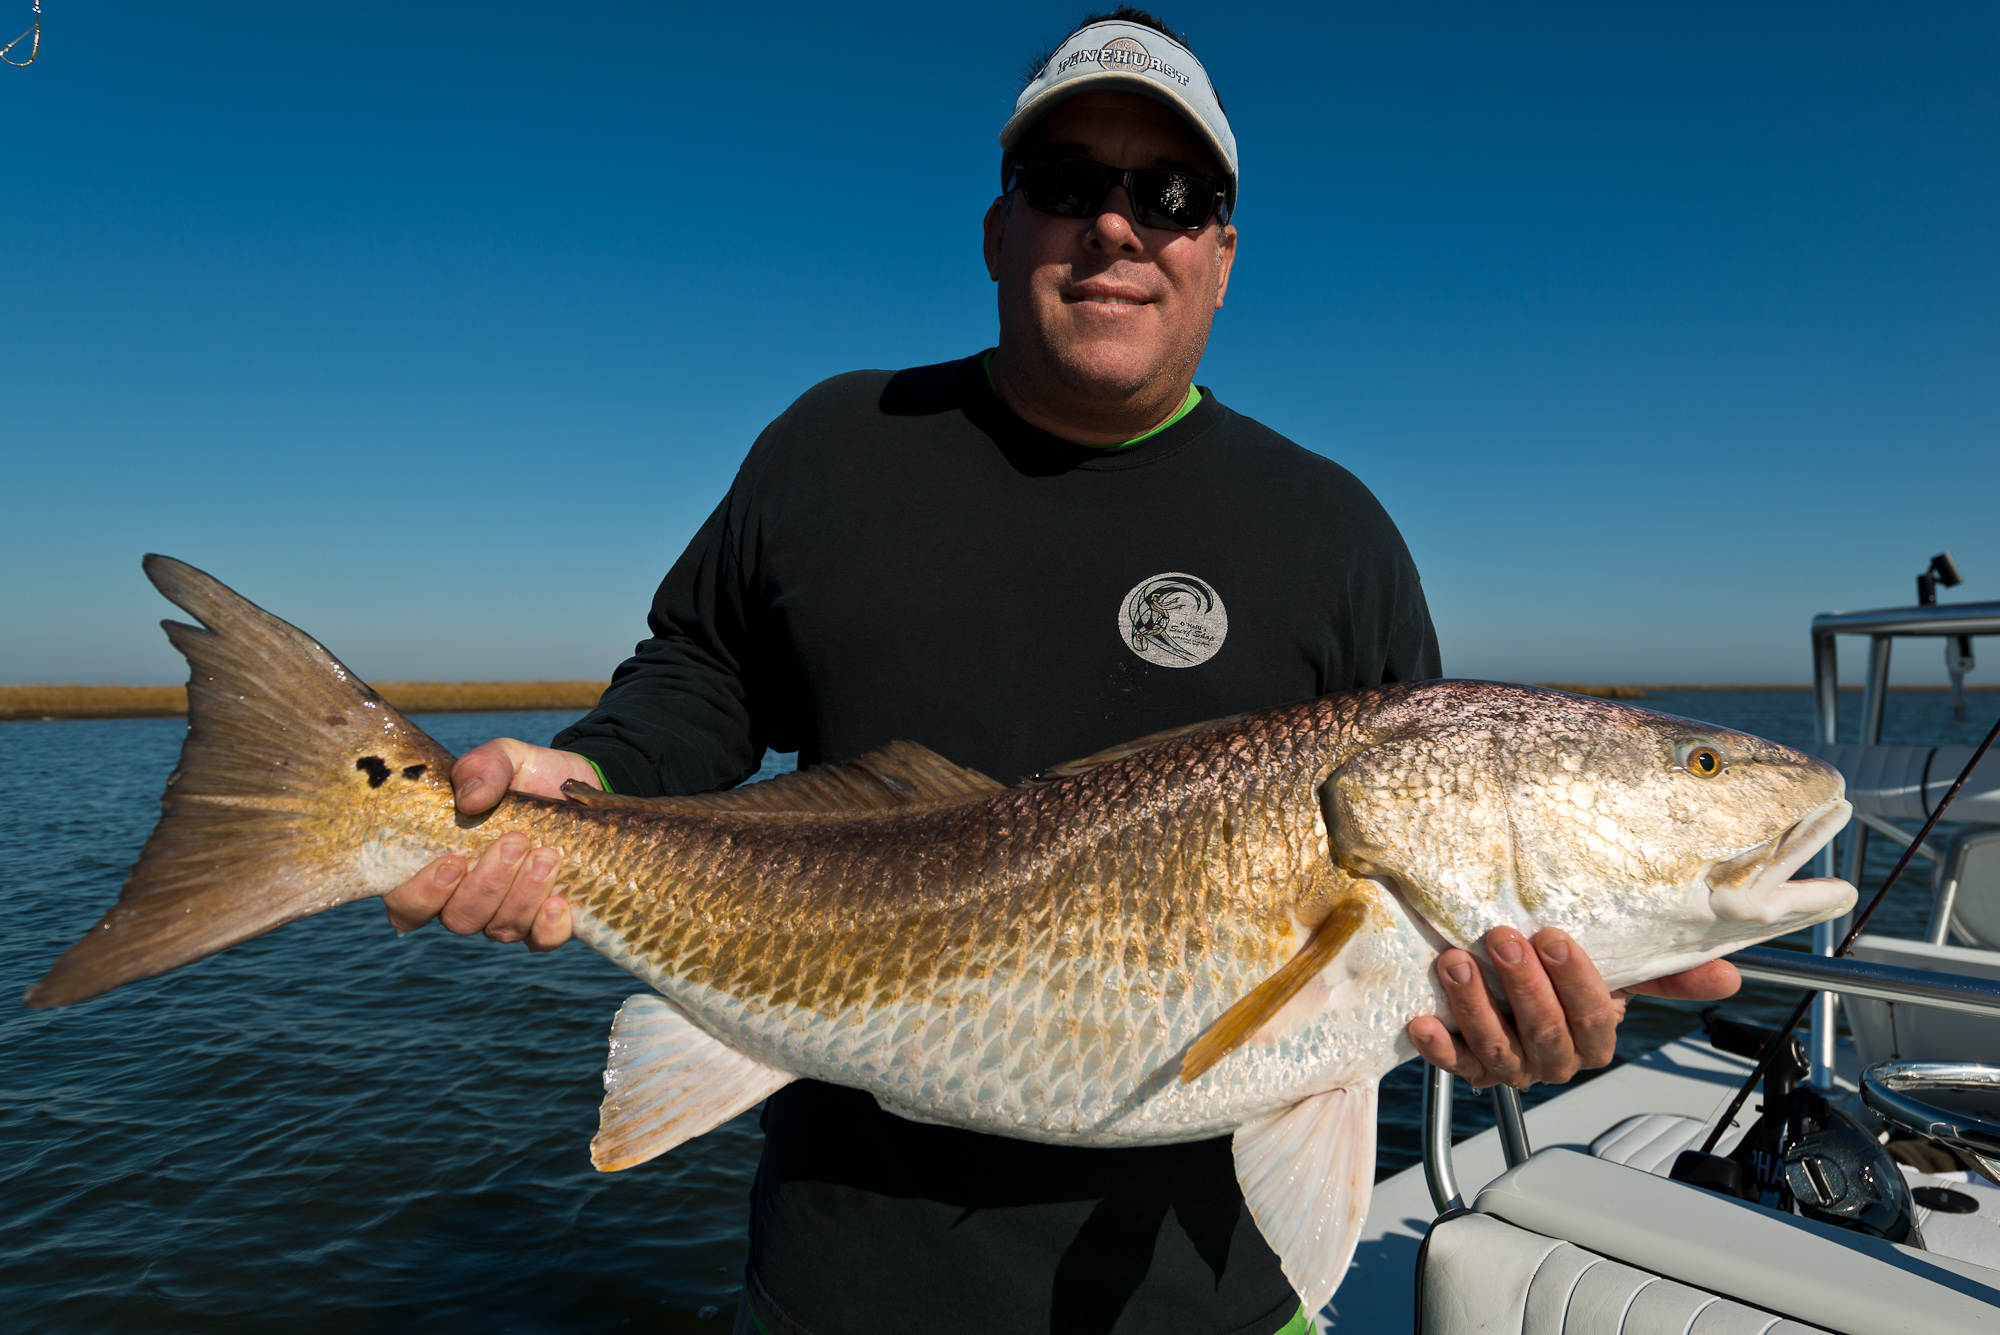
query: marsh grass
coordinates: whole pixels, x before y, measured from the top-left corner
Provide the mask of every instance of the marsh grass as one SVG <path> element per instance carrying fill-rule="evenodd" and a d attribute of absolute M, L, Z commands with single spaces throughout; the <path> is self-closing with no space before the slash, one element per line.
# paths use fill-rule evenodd
<path fill-rule="evenodd" d="M 472 682 L 374 682 L 375 689 L 393 706 L 406 714 L 571 709 L 593 708 L 607 683 L 602 681 L 568 681 Z M 169 717 L 186 714 L 186 688 L 177 686 L 0 685 L 0 720 Z"/>

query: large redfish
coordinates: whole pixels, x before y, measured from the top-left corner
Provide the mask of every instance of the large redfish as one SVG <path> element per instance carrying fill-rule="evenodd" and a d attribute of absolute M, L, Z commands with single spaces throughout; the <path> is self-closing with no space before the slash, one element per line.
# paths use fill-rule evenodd
<path fill-rule="evenodd" d="M 191 961 L 300 917 L 391 889 L 445 849 L 470 854 L 510 829 L 560 848 L 576 935 L 650 985 L 615 1017 L 595 1163 L 608 1171 L 641 1162 L 747 1109 L 792 1079 L 808 1076 L 864 1089 L 899 1116 L 1059 1144 L 1130 1147 L 1233 1133 L 1239 1179 L 1256 1220 L 1312 1309 L 1329 1298 L 1350 1256 L 1371 1189 L 1377 1080 L 1410 1055 L 1405 1022 L 1443 1008 L 1430 964 L 1447 942 L 1472 948 L 1493 925 L 1566 928 L 1617 988 L 1843 913 L 1855 895 L 1842 881 L 1788 879 L 1846 820 L 1841 776 L 1820 761 L 1752 737 L 1597 700 L 1494 683 L 1440 681 L 1363 690 L 1158 734 L 1007 786 L 903 742 L 850 761 L 710 796 L 647 800 L 574 789 L 566 802 L 513 794 L 483 818 L 457 814 L 448 777 L 453 758 L 308 637 L 190 567 L 155 555 L 145 569 L 164 594 L 204 624 L 165 626 L 190 663 L 190 729 L 157 826 L 112 910 L 27 994 L 30 1006 L 61 1006 Z"/>

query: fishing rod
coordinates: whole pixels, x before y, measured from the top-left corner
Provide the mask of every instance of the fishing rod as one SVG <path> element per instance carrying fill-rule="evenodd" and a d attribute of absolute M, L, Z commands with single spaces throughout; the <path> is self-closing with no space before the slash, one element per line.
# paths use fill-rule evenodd
<path fill-rule="evenodd" d="M 0 47 L 0 62 L 19 67 L 25 67 L 33 64 L 38 56 L 42 14 L 41 0 L 34 0 L 32 25 L 4 47 Z M 9 54 L 21 41 L 32 38 L 29 54 L 25 60 L 13 60 Z"/>
<path fill-rule="evenodd" d="M 1835 957 L 1845 956 L 1862 933 L 1896 883 L 2000 735 L 2000 719 L 1993 726 L 1890 873 L 1833 953 Z M 1805 991 L 1782 1026 L 1764 1043 L 1755 1066 L 1707 1136 L 1700 1151 L 1710 1155 L 1758 1083 L 1764 1078 L 1780 1051 L 1784 1049 L 1821 988 Z"/>

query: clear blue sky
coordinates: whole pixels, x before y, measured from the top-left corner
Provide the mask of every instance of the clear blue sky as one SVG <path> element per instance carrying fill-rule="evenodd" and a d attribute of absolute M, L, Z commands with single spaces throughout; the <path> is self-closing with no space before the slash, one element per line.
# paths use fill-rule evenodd
<path fill-rule="evenodd" d="M 996 135 L 1032 50 L 1064 33 L 1078 6 L 176 5 L 49 0 L 41 62 L 0 72 L 0 681 L 180 681 L 183 670 L 153 623 L 168 612 L 137 569 L 148 549 L 192 560 L 319 637 L 367 677 L 601 677 L 639 636 L 650 590 L 720 493 L 759 427 L 824 375 L 957 358 L 992 342 L 994 298 L 979 259 L 979 218 L 995 189 Z M 1597 681 L 1804 681 L 1812 612 L 1907 602 L 1928 555 L 1951 548 L 1970 577 L 1950 598 L 2000 598 L 2000 8 L 1987 4 L 1249 6 L 1167 3 L 1218 81 L 1243 149 L 1240 262 L 1199 379 L 1228 403 L 1351 468 L 1379 493 L 1411 542 L 1454 674 Z M 27 0 L 0 0 L 0 41 L 28 22 Z M 1942 676 L 1931 646 L 1905 652 L 1909 678 Z M 1998 641 L 1973 679 L 2000 678 Z"/>

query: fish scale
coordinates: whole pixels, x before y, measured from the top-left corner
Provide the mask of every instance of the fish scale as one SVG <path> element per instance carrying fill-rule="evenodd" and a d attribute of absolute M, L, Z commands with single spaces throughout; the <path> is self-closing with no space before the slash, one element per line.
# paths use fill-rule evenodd
<path fill-rule="evenodd" d="M 1168 1096 L 1168 1105 L 1112 1131 L 1093 1132 L 1127 1107 L 1140 1083 L 1170 1069 L 1207 1020 L 1288 957 L 1297 944 L 1280 884 L 1309 888 L 1325 853 L 1309 839 L 1316 816 L 1279 820 L 1258 809 L 1266 784 L 1224 793 L 1205 745 L 1187 740 L 1155 754 L 1113 763 L 1129 772 L 1067 779 L 996 799 L 1017 828 L 1078 830 L 1053 847 L 1023 839 L 1011 859 L 957 833 L 988 818 L 978 806 L 816 823 L 810 848 L 762 816 L 656 816 L 644 876 L 624 852 L 627 811 L 593 828 L 557 831 L 533 804 L 488 818 L 483 838 L 511 825 L 565 848 L 578 935 L 616 959 L 644 961 L 646 977 L 711 1032 L 726 1033 L 762 1060 L 867 1088 L 887 1102 L 968 1126 L 996 1117 L 1030 1129 L 1057 1083 L 1070 1090 L 1059 1124 L 1034 1133 L 1068 1143 L 1147 1143 L 1230 1129 L 1228 1081 Z M 1262 719 L 1260 735 L 1229 736 L 1224 745 L 1274 765 L 1309 763 L 1308 790 L 1336 761 L 1342 739 L 1322 729 L 1314 752 L 1287 745 L 1325 705 Z M 1271 1106 L 1314 1089 L 1308 1043 L 1277 1078 L 1265 1062 L 1246 1072 Z M 861 1074 L 840 1065 L 853 1043 L 827 1040 L 823 1021 L 838 1016 L 841 1031 L 902 1035 Z M 1207 953 L 1227 963 L 1195 987 L 1160 989 L 1156 979 Z M 1176 854 L 1151 877 L 1137 864 L 1147 846 Z M 930 1013 L 930 998 L 955 988 L 971 1005 Z M 1178 890 L 1191 877 L 1203 891 L 1191 904 Z M 997 976 L 1011 985 L 982 994 L 976 986 Z M 928 958 L 929 970 L 898 969 L 898 961 Z M 656 888 L 638 897 L 625 888 L 638 880 Z M 1227 820 L 1237 837 L 1210 837 Z"/>

